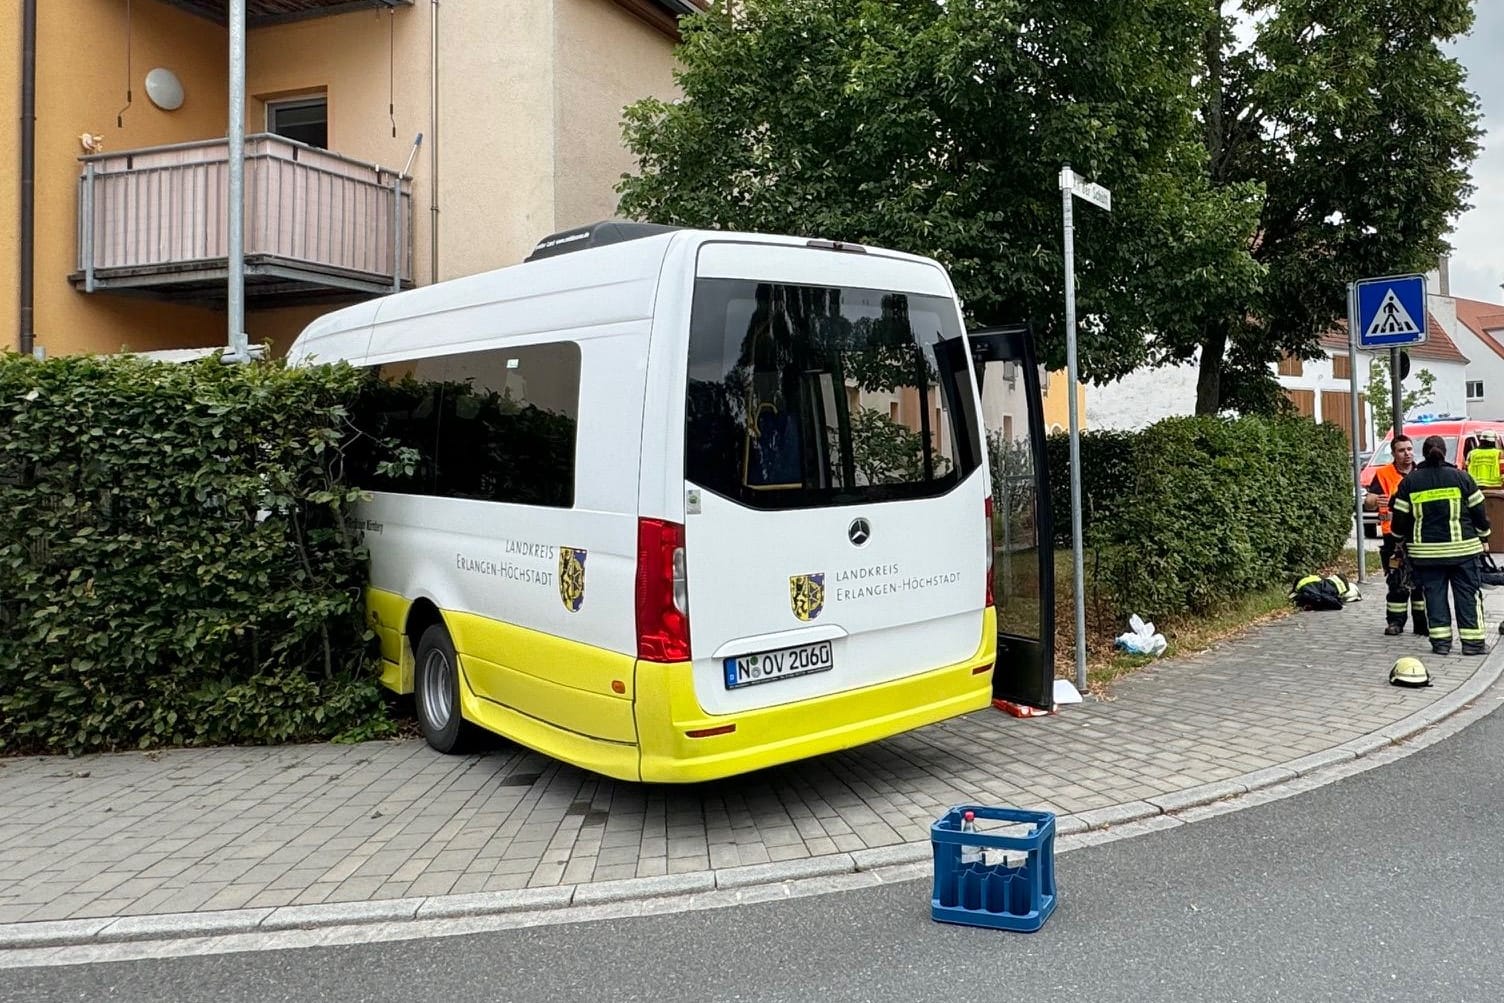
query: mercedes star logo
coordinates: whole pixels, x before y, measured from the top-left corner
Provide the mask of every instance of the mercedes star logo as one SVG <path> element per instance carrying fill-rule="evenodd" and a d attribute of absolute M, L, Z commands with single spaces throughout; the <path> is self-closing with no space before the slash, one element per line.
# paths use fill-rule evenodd
<path fill-rule="evenodd" d="M 870 540 L 871 530 L 868 520 L 864 518 L 857 518 L 850 525 L 848 529 L 848 538 L 854 546 L 860 547 Z"/>

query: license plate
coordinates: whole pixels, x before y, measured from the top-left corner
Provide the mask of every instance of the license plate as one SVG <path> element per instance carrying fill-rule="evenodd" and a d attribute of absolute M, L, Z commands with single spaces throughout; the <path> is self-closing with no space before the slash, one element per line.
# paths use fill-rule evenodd
<path fill-rule="evenodd" d="M 830 670 L 833 666 L 832 644 L 829 640 L 724 659 L 725 685 L 728 690 L 778 681 Z"/>

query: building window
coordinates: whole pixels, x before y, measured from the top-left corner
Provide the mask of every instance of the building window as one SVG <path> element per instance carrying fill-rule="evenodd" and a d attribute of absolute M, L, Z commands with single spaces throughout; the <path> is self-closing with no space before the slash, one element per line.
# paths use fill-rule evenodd
<path fill-rule="evenodd" d="M 1466 382 L 1466 396 L 1469 401 L 1475 401 L 1484 399 L 1484 383 L 1480 380 L 1470 380 Z"/>
<path fill-rule="evenodd" d="M 266 103 L 267 132 L 320 149 L 326 149 L 328 145 L 327 110 L 327 96 L 318 96 Z"/>
<path fill-rule="evenodd" d="M 1286 355 L 1278 362 L 1278 372 L 1280 376 L 1299 377 L 1303 375 L 1303 367 L 1301 359 Z"/>
<path fill-rule="evenodd" d="M 1332 374 L 1334 379 L 1351 379 L 1350 355 L 1344 354 L 1339 354 L 1331 356 L 1332 368 Z"/>

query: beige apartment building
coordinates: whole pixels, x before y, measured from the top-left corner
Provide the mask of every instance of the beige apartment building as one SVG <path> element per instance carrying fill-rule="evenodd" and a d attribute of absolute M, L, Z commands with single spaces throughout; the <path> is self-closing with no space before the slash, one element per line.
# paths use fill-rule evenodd
<path fill-rule="evenodd" d="M 245 326 L 251 340 L 284 350 L 306 322 L 332 305 L 521 261 L 540 235 L 614 214 L 616 180 L 633 165 L 620 138 L 620 110 L 635 99 L 674 94 L 671 71 L 678 17 L 695 9 L 699 0 L 246 0 Z M 48 354 L 213 346 L 226 342 L 228 33 L 225 0 L 19 0 L 0 21 L 0 145 L 12 158 L 0 179 L 0 316 L 10 321 L 7 348 L 19 344 L 23 260 L 30 259 L 33 344 Z M 24 248 L 19 219 L 24 10 L 35 10 L 34 240 Z"/>

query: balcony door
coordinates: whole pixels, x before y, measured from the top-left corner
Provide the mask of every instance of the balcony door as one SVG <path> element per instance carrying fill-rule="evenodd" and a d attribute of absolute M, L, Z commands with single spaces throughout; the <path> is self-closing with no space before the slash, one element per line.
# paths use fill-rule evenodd
<path fill-rule="evenodd" d="M 320 149 L 328 149 L 328 108 L 326 95 L 315 95 L 292 99 L 266 102 L 266 131 L 273 134 Z"/>

